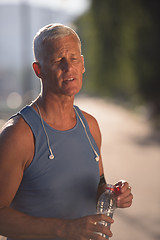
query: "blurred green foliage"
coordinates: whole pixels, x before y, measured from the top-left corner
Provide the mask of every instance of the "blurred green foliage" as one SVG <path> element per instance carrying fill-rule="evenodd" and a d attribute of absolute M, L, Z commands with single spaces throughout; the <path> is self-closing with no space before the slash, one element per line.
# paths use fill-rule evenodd
<path fill-rule="evenodd" d="M 151 106 L 153 115 L 160 114 L 160 77 L 159 63 L 160 49 L 159 45 L 160 39 L 160 28 L 159 30 L 160 16 L 159 12 L 160 6 L 160 1 L 156 0 L 136 0 L 132 1 L 124 0 L 116 1 L 118 0 L 92 0 L 92 5 L 89 11 L 78 20 L 77 22 L 79 34 L 82 40 L 82 50 L 85 56 L 85 60 L 86 72 L 84 82 L 84 87 L 85 91 L 96 94 L 109 96 L 124 101 L 129 101 L 134 104 L 138 104 L 144 102 Z"/>

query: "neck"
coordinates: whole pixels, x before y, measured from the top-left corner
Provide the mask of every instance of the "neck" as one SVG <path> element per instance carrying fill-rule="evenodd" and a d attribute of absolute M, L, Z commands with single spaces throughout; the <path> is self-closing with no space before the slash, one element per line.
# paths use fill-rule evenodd
<path fill-rule="evenodd" d="M 73 110 L 74 97 L 60 95 L 60 96 L 55 94 L 51 94 L 46 96 L 40 95 L 39 98 L 37 100 L 38 105 L 48 114 L 53 113 L 51 112 L 56 112 L 56 114 L 60 114 L 62 111 L 63 115 L 66 111 L 67 114 L 69 110 Z"/>
<path fill-rule="evenodd" d="M 74 98 L 75 97 L 65 96 L 60 96 L 52 94 L 52 96 L 50 95 L 46 96 L 40 95 L 35 102 L 39 106 L 41 113 L 43 119 L 51 126 L 57 129 L 62 130 L 66 130 L 72 128 L 76 123 L 76 118 L 75 113 L 73 108 Z M 38 110 L 34 107 L 36 110 L 37 111 Z"/>

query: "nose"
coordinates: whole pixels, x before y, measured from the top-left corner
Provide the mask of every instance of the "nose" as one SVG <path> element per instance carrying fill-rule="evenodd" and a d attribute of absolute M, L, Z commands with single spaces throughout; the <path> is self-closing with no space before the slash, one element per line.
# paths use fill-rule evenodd
<path fill-rule="evenodd" d="M 62 70 L 66 72 L 70 71 L 70 70 L 72 67 L 72 63 L 67 59 L 63 59 L 61 66 Z"/>

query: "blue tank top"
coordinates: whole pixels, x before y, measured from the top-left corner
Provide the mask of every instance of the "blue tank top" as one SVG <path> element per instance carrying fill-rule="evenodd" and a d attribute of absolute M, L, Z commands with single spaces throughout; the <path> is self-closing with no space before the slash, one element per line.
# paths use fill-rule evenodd
<path fill-rule="evenodd" d="M 96 199 L 97 189 L 99 182 L 99 164 L 95 160 L 95 155 L 87 137 L 83 126 L 76 112 L 77 122 L 74 128 L 64 131 L 55 130 L 44 121 L 45 128 L 49 138 L 51 148 L 55 157 L 52 161 L 48 158 L 49 152 L 46 136 L 42 126 L 39 114 L 30 106 L 27 106 L 19 113 L 30 127 L 33 133 L 35 140 L 35 152 L 34 157 L 30 165 L 24 172 L 23 178 L 17 193 L 11 205 L 12 208 L 33 216 L 53 217 L 55 218 L 72 219 L 94 214 L 96 213 Z M 99 155 L 99 150 L 90 132 L 88 124 L 84 116 L 78 107 L 74 106 L 84 123 L 92 144 Z"/>

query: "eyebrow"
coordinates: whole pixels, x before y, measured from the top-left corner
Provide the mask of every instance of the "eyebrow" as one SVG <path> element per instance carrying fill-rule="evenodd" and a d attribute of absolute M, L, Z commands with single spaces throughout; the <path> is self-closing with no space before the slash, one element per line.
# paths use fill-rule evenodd
<path fill-rule="evenodd" d="M 63 53 L 60 53 L 56 55 L 53 54 L 53 56 L 51 58 L 52 61 L 63 57 Z M 69 54 L 72 56 L 78 56 L 79 54 L 80 53 L 74 52 Z"/>

